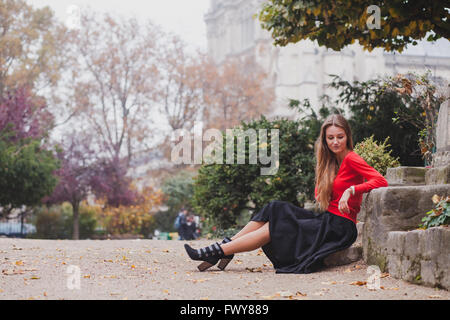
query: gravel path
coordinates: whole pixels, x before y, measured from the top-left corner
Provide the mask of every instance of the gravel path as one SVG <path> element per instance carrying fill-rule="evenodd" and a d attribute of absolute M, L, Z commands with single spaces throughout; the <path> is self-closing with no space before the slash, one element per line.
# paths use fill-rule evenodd
<path fill-rule="evenodd" d="M 204 300 L 293 299 L 396 299 L 450 300 L 449 291 L 416 285 L 381 274 L 380 289 L 371 290 L 363 283 L 369 279 L 368 266 L 361 261 L 350 265 L 329 268 L 315 274 L 275 274 L 270 262 L 261 250 L 238 254 L 223 273 L 216 266 L 202 273 L 196 269 L 197 263 L 189 259 L 184 250 L 182 241 L 140 240 L 73 241 L 33 240 L 0 238 L 0 299 L 43 299 L 54 300 L 63 299 L 70 300 L 83 299 L 116 300 L 136 299 L 155 300 L 170 299 Z M 211 241 L 198 240 L 188 242 L 195 248 L 211 244 Z"/>

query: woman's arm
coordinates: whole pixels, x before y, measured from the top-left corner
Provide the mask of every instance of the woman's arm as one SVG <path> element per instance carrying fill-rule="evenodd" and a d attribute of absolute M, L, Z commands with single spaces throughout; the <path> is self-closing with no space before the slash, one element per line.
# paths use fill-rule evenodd
<path fill-rule="evenodd" d="M 349 158 L 349 166 L 357 173 L 364 177 L 367 181 L 363 183 L 354 186 L 355 195 L 360 195 L 364 193 L 368 192 L 373 189 L 383 187 L 387 187 L 388 183 L 386 179 L 377 171 L 366 162 L 362 157 L 355 153 Z"/>

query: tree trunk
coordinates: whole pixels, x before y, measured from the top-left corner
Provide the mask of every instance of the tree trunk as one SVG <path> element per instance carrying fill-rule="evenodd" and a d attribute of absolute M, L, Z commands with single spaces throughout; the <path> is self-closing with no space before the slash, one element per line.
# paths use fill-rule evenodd
<path fill-rule="evenodd" d="M 76 203 L 72 203 L 73 211 L 73 240 L 79 240 L 79 202 L 74 202 Z"/>

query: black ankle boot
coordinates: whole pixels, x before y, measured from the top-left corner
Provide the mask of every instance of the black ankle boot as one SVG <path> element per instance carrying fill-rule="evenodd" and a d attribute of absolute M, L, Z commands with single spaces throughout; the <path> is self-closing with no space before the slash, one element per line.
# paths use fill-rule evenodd
<path fill-rule="evenodd" d="M 218 265 L 218 268 L 222 270 L 224 270 L 234 257 L 234 254 L 230 254 L 232 255 L 225 256 L 221 259 Z M 233 241 L 228 237 L 226 237 L 222 242 L 221 244 L 223 244 Z"/>
<path fill-rule="evenodd" d="M 198 249 L 194 249 L 187 244 L 184 245 L 185 249 L 189 256 L 192 260 L 203 261 L 198 267 L 199 271 L 204 271 L 209 268 L 216 264 L 220 259 L 224 258 L 224 254 L 218 242 L 204 248 Z"/>

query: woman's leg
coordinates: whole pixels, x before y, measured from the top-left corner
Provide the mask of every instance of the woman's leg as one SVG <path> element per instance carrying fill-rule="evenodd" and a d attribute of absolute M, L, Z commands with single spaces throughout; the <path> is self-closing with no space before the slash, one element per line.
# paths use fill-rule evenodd
<path fill-rule="evenodd" d="M 221 244 L 221 247 L 225 255 L 230 255 L 236 253 L 255 250 L 270 242 L 269 222 L 262 222 L 262 227 L 260 222 L 254 222 L 248 225 L 244 229 L 234 237 L 232 241 L 225 244 Z M 242 234 L 242 231 L 246 232 Z M 240 237 L 235 237 L 238 235 Z"/>
<path fill-rule="evenodd" d="M 266 222 L 262 222 L 250 221 L 248 224 L 235 235 L 232 238 L 231 236 L 231 240 L 234 240 L 246 234 L 254 231 L 262 227 Z"/>

